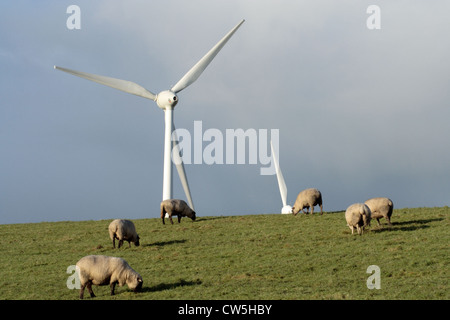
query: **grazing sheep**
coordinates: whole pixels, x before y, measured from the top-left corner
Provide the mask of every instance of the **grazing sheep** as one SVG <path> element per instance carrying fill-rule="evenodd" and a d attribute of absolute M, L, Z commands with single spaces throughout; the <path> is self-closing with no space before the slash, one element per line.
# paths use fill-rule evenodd
<path fill-rule="evenodd" d="M 187 205 L 185 201 L 177 199 L 169 199 L 161 202 L 161 218 L 164 225 L 165 223 L 165 214 L 167 213 L 171 223 L 173 224 L 172 216 L 174 215 L 178 216 L 178 222 L 180 223 L 182 217 L 186 216 L 190 218 L 195 222 L 196 217 L 196 213 Z"/>
<path fill-rule="evenodd" d="M 125 284 L 132 290 L 135 292 L 140 291 L 143 283 L 143 280 L 139 273 L 132 269 L 124 259 L 116 257 L 111 257 L 99 255 L 89 255 L 80 259 L 76 264 L 79 273 L 80 283 L 80 293 L 79 298 L 83 300 L 84 290 L 86 286 L 91 297 L 96 297 L 92 290 L 92 284 L 100 286 L 109 284 L 111 289 L 111 295 L 114 295 L 115 284 L 122 286 Z"/>
<path fill-rule="evenodd" d="M 309 188 L 304 190 L 299 193 L 292 209 L 292 213 L 295 215 L 301 210 L 305 213 L 303 209 L 306 208 L 307 210 L 306 214 L 307 213 L 309 212 L 309 208 L 311 208 L 311 214 L 313 214 L 314 210 L 314 206 L 318 205 L 320 206 L 321 214 L 323 214 L 322 207 L 322 197 L 321 192 L 317 189 L 313 188 Z"/>
<path fill-rule="evenodd" d="M 116 219 L 110 223 L 109 228 L 109 232 L 110 238 L 113 242 L 113 248 L 115 248 L 115 239 L 119 239 L 118 248 L 122 246 L 124 240 L 129 241 L 129 247 L 131 247 L 131 242 L 135 244 L 135 246 L 140 246 L 139 240 L 139 236 L 136 232 L 135 226 L 132 221 L 120 219 Z"/>
<path fill-rule="evenodd" d="M 376 219 L 378 223 L 378 225 L 381 225 L 379 219 L 384 217 L 387 221 L 389 225 L 392 225 L 390 219 L 392 215 L 393 211 L 393 203 L 391 199 L 383 197 L 376 197 L 378 198 L 373 198 L 366 201 L 365 202 L 366 205 L 370 208 L 371 212 L 371 217 L 372 219 Z"/>
<path fill-rule="evenodd" d="M 345 216 L 347 224 L 352 231 L 352 235 L 353 234 L 355 226 L 359 235 L 362 235 L 365 227 L 370 224 L 371 217 L 371 213 L 370 208 L 366 204 L 360 203 L 356 203 L 351 205 L 346 209 Z"/>

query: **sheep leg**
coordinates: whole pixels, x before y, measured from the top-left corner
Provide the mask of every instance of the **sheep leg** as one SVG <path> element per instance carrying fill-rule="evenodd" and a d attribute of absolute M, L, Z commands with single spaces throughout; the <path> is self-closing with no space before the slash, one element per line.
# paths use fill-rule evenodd
<path fill-rule="evenodd" d="M 352 236 L 354 233 L 354 227 L 353 226 L 349 226 L 350 230 L 351 228 Z"/>
<path fill-rule="evenodd" d="M 357 229 L 358 235 L 361 235 L 362 234 L 362 230 L 360 226 L 358 225 L 357 224 Z"/>
<path fill-rule="evenodd" d="M 314 206 L 311 206 L 311 215 L 313 215 L 314 210 Z"/>
<path fill-rule="evenodd" d="M 118 247 L 119 249 L 123 244 L 123 240 L 119 240 Z"/>
<path fill-rule="evenodd" d="M 131 244 L 129 240 L 128 243 L 129 241 L 129 248 L 131 248 Z"/>
<path fill-rule="evenodd" d="M 114 292 L 115 288 L 116 282 L 114 282 L 110 284 L 111 294 L 111 296 L 115 294 Z"/>
<path fill-rule="evenodd" d="M 165 211 L 164 207 L 162 208 L 161 209 L 161 215 L 162 223 L 165 224 Z"/>
<path fill-rule="evenodd" d="M 93 298 L 96 297 L 92 289 L 92 283 L 90 280 L 87 284 L 87 288 L 89 292 L 91 297 Z"/>
<path fill-rule="evenodd" d="M 392 227 L 392 224 L 390 220 L 390 217 L 388 216 L 386 216 L 386 219 L 390 227 L 391 225 Z"/>
<path fill-rule="evenodd" d="M 112 239 L 113 247 L 115 250 L 115 239 L 116 239 L 114 235 L 113 237 L 113 241 Z"/>
<path fill-rule="evenodd" d="M 81 286 L 80 291 L 79 298 L 82 299 L 84 298 L 84 292 L 86 285 L 86 283 L 85 283 Z"/>
<path fill-rule="evenodd" d="M 321 215 L 323 214 L 323 207 L 321 203 L 320 207 Z"/>
<path fill-rule="evenodd" d="M 179 214 L 178 217 L 178 223 L 182 222 L 181 221 L 181 214 Z"/>

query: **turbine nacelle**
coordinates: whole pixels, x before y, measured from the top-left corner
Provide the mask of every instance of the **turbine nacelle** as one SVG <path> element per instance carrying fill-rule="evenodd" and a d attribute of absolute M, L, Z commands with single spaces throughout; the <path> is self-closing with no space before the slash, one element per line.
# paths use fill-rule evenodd
<path fill-rule="evenodd" d="M 176 105 L 178 102 L 178 97 L 175 93 L 170 90 L 160 92 L 157 96 L 155 100 L 159 108 L 165 110 L 168 108 L 173 109 Z"/>

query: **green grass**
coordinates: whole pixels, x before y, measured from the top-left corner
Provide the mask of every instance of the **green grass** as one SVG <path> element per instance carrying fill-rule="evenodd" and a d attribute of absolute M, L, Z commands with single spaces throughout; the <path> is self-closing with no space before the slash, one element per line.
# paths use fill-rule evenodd
<path fill-rule="evenodd" d="M 98 254 L 123 257 L 144 278 L 143 292 L 135 294 L 126 287 L 116 287 L 116 296 L 110 297 L 108 286 L 92 287 L 98 299 L 267 299 L 449 299 L 449 234 L 450 208 L 434 208 L 396 209 L 392 218 L 393 226 L 389 227 L 384 220 L 380 228 L 375 220 L 362 236 L 352 235 L 346 224 L 343 212 L 327 212 L 321 216 L 266 214 L 262 215 L 199 217 L 194 223 L 186 217 L 179 223 L 162 225 L 160 219 L 143 219 L 134 221 L 141 238 L 141 246 L 128 248 L 128 243 L 121 249 L 112 249 L 107 229 L 111 220 L 0 225 L 0 299 L 78 299 L 78 290 L 67 289 L 67 269 L 85 255 Z M 366 273 L 368 265 L 378 265 L 381 271 L 381 289 L 369 290 L 365 283 L 370 274 Z M 86 291 L 85 298 L 91 299 Z"/>

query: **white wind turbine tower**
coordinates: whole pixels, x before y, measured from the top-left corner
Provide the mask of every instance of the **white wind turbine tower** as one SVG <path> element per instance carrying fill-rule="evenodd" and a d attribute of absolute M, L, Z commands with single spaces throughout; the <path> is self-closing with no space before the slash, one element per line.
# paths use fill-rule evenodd
<path fill-rule="evenodd" d="M 174 108 L 178 102 L 178 93 L 196 81 L 217 54 L 237 30 L 245 20 L 242 20 L 230 31 L 207 53 L 170 89 L 163 91 L 157 94 L 152 93 L 141 86 L 133 82 L 109 77 L 81 72 L 55 66 L 54 68 L 119 90 L 149 99 L 155 101 L 159 108 L 163 109 L 165 114 L 164 156 L 163 187 L 163 200 L 172 199 L 172 175 L 171 152 L 171 136 L 174 129 L 173 118 L 173 112 Z M 178 144 L 174 144 L 174 150 L 173 154 L 175 163 L 190 207 L 194 210 L 194 206 L 192 200 L 188 183 L 185 173 L 184 167 L 179 154 Z"/>
<path fill-rule="evenodd" d="M 271 150 L 274 163 L 276 171 L 277 178 L 283 205 L 281 212 L 283 214 L 288 214 L 292 213 L 292 207 L 289 205 L 287 205 L 287 188 L 280 168 L 278 160 L 278 157 L 274 150 L 273 145 L 271 140 Z"/>

